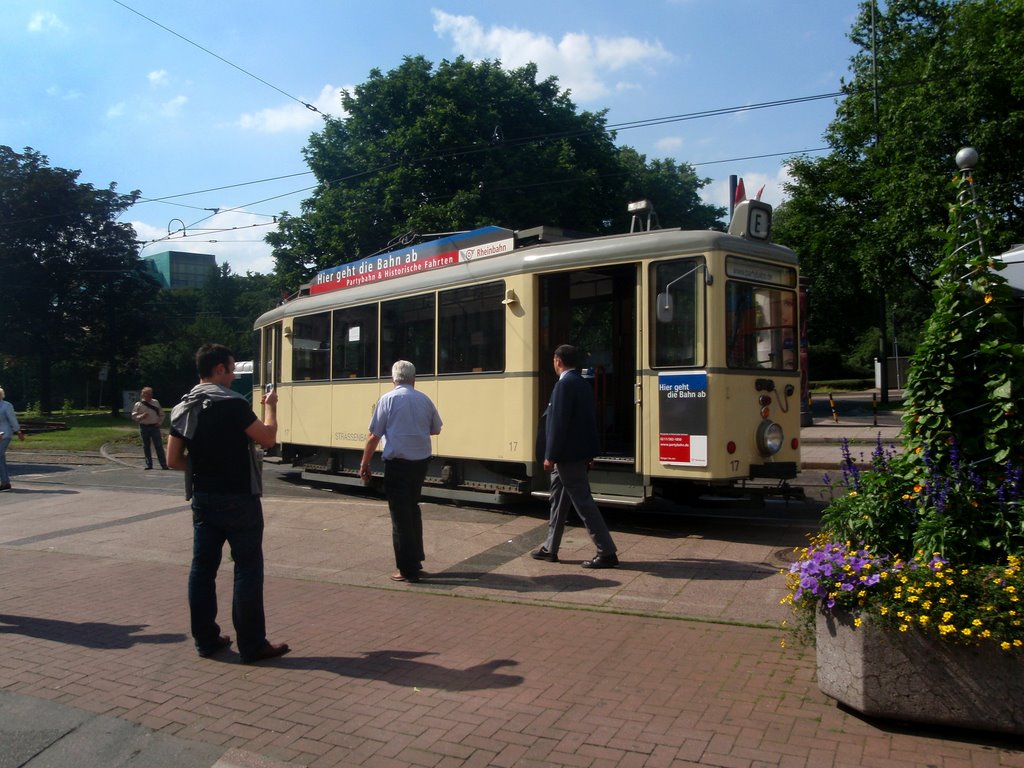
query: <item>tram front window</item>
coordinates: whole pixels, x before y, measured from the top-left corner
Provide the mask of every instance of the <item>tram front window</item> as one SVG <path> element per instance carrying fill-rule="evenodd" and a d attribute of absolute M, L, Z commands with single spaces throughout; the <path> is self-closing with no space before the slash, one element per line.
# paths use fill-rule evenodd
<path fill-rule="evenodd" d="M 705 262 L 695 259 L 683 260 L 653 264 L 653 280 L 652 311 L 654 315 L 653 330 L 653 367 L 678 367 L 698 365 L 698 349 L 702 346 L 698 338 L 700 303 L 696 287 L 704 284 L 703 271 L 699 267 Z"/>
<path fill-rule="evenodd" d="M 729 368 L 767 368 L 785 370 L 797 370 L 796 292 L 730 280 L 726 287 L 726 309 L 727 360 Z"/>

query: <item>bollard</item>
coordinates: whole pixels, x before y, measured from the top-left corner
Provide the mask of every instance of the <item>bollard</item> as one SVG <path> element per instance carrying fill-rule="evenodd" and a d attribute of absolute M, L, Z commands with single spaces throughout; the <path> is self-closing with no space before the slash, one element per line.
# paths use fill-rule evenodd
<path fill-rule="evenodd" d="M 829 403 L 834 423 L 838 423 L 838 415 L 836 411 L 835 402 L 833 393 L 829 392 Z"/>
<path fill-rule="evenodd" d="M 872 399 L 873 421 L 873 426 L 877 427 L 878 425 L 877 397 L 877 393 L 872 393 Z"/>

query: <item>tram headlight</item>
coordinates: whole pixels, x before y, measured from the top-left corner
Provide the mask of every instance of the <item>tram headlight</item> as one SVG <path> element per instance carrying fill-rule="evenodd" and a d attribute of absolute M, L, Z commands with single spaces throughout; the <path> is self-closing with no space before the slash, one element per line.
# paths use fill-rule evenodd
<path fill-rule="evenodd" d="M 784 440 L 784 435 L 782 427 L 778 423 L 768 420 L 763 420 L 757 429 L 756 436 L 757 448 L 762 455 L 767 457 L 776 454 L 782 447 Z"/>

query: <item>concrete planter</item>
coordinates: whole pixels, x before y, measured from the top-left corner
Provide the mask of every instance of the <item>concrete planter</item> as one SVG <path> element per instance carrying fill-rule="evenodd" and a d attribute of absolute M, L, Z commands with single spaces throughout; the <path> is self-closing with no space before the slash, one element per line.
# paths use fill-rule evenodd
<path fill-rule="evenodd" d="M 816 619 L 817 684 L 822 692 L 854 710 L 867 716 L 1024 735 L 1024 655 L 1006 652 L 994 647 L 976 648 L 961 646 L 915 630 L 900 632 L 872 625 L 866 618 L 860 627 L 854 627 L 852 617 L 844 611 L 819 612 Z"/>

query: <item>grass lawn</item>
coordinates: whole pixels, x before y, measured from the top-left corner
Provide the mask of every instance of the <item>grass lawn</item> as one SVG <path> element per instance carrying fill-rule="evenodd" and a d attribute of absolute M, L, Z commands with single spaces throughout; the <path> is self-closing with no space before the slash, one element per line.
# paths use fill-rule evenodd
<path fill-rule="evenodd" d="M 116 443 L 141 447 L 137 425 L 126 417 L 113 417 L 107 412 L 74 412 L 69 414 L 58 414 L 40 419 L 33 416 L 19 415 L 19 420 L 32 421 L 40 420 L 66 422 L 68 429 L 36 434 L 27 435 L 24 441 L 13 440 L 9 450 L 40 451 L 98 451 L 103 444 Z"/>

